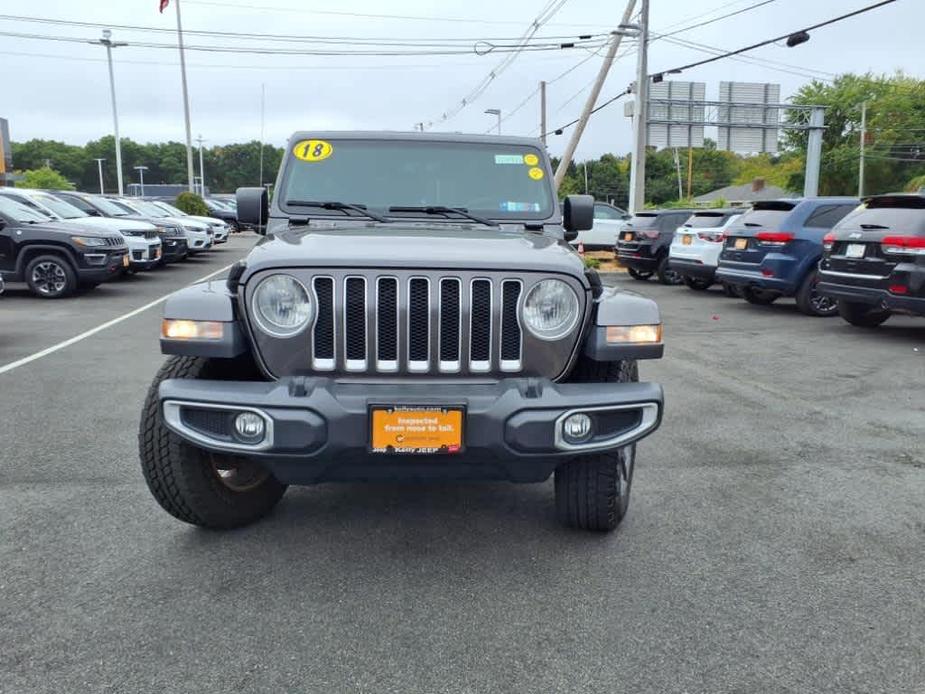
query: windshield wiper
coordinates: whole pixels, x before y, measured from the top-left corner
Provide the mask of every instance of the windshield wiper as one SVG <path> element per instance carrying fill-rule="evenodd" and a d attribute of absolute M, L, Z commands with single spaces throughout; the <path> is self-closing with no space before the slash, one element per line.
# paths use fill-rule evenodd
<path fill-rule="evenodd" d="M 889 229 L 890 227 L 885 225 L 879 224 L 863 223 L 859 225 L 862 229 L 867 230 L 878 230 Z"/>
<path fill-rule="evenodd" d="M 389 212 L 422 212 L 426 214 L 433 215 L 438 214 L 447 217 L 453 213 L 458 214 L 471 220 L 486 226 L 499 227 L 497 222 L 469 213 L 466 208 L 458 207 L 434 206 L 396 206 L 389 208 Z"/>
<path fill-rule="evenodd" d="M 336 201 L 314 201 L 288 200 L 284 203 L 289 206 L 300 207 L 314 207 L 329 210 L 336 210 L 346 212 L 349 210 L 376 221 L 389 224 L 390 220 L 380 215 L 368 211 L 365 205 L 347 203 Z"/>

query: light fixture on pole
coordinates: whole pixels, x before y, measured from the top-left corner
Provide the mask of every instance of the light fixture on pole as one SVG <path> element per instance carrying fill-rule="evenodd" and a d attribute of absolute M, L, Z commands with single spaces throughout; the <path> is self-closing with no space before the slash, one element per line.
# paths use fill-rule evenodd
<path fill-rule="evenodd" d="M 486 109 L 483 113 L 490 115 L 495 115 L 497 118 L 497 132 L 500 136 L 501 132 L 501 110 L 496 108 L 492 108 L 490 109 Z"/>
<path fill-rule="evenodd" d="M 144 185 L 143 174 L 146 169 L 147 171 L 149 167 L 141 165 L 132 167 L 139 172 L 141 197 L 144 197 Z"/>
<path fill-rule="evenodd" d="M 117 184 L 119 196 L 123 195 L 123 183 L 121 149 L 118 121 L 112 57 L 112 48 L 127 46 L 127 42 L 115 42 L 111 40 L 111 30 L 105 28 L 102 33 L 102 38 L 95 42 L 91 41 L 88 43 L 93 43 L 105 46 L 107 50 L 107 57 L 110 82 L 111 100 L 114 125 L 115 151 L 117 175 Z"/>
<path fill-rule="evenodd" d="M 104 158 L 94 158 L 98 165 L 99 180 L 100 188 L 100 195 L 104 194 L 104 182 L 103 175 L 102 162 L 107 160 Z"/>

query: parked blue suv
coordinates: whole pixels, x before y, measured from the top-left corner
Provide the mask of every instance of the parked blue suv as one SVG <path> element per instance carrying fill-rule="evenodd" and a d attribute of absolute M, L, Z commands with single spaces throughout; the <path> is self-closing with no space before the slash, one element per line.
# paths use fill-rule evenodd
<path fill-rule="evenodd" d="M 859 205 L 859 199 L 847 197 L 819 197 L 820 198 L 785 199 L 756 202 L 752 209 L 727 228 L 726 237 L 716 273 L 717 280 L 739 288 L 744 298 L 752 304 L 766 305 L 783 296 L 795 298 L 800 311 L 811 316 L 833 316 L 838 314 L 837 301 L 819 293 L 817 267 L 823 252 L 823 238 L 834 225 Z"/>

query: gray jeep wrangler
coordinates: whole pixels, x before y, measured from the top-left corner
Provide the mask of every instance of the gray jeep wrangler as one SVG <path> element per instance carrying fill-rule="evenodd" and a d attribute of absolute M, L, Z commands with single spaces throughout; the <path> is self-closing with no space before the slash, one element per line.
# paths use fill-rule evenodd
<path fill-rule="evenodd" d="M 377 480 L 542 482 L 554 473 L 557 514 L 567 526 L 612 531 L 626 514 L 636 460 L 635 443 L 659 427 L 664 399 L 659 385 L 638 382 L 637 360 L 662 356 L 660 312 L 653 301 L 603 284 L 566 242 L 593 223 L 593 198 L 567 195 L 560 209 L 545 148 L 535 139 L 451 134 L 341 133 L 294 134 L 277 178 L 272 204 L 263 187 L 237 190 L 239 220 L 266 234 L 244 260 L 233 266 L 226 280 L 202 283 L 177 292 L 165 304 L 160 349 L 170 356 L 155 378 L 142 413 L 139 438 L 142 469 L 151 492 L 167 512 L 188 523 L 215 528 L 242 526 L 270 513 L 289 484 Z"/>

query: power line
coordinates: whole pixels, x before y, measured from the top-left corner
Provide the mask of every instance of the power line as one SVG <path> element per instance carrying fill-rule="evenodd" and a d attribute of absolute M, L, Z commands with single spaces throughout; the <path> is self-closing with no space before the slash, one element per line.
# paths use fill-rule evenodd
<path fill-rule="evenodd" d="M 474 48 L 449 48 L 438 50 L 413 48 L 406 50 L 347 50 L 296 48 L 290 49 L 223 46 L 191 45 L 187 44 L 184 49 L 201 52 L 258 55 L 265 55 L 374 56 L 379 57 L 412 56 L 480 55 Z M 499 45 L 492 48 L 491 53 L 519 55 L 524 52 L 541 52 L 556 51 L 584 46 L 597 47 L 604 44 L 598 40 L 582 43 L 578 42 L 503 46 Z M 37 40 L 55 41 L 81 44 L 96 43 L 96 40 L 84 38 L 0 31 L 0 36 Z M 137 48 L 144 48 L 176 50 L 176 44 L 157 43 L 146 41 L 133 41 L 130 45 Z"/>
<path fill-rule="evenodd" d="M 302 43 L 347 43 L 353 45 L 443 46 L 464 43 L 517 42 L 521 40 L 516 37 L 456 37 L 434 38 L 407 38 L 360 36 L 304 35 L 241 32 L 187 29 L 183 32 L 187 35 L 224 39 L 231 38 L 248 40 Z M 85 21 L 0 14 L 0 20 L 90 28 L 113 29 L 122 31 L 173 34 L 175 30 L 162 27 L 103 23 Z M 552 36 L 532 37 L 527 41 L 552 41 L 600 39 L 608 38 L 610 34 L 598 32 L 578 36 L 570 34 Z"/>
<path fill-rule="evenodd" d="M 649 44 L 661 38 L 665 38 L 748 12 L 777 1 L 778 0 L 760 0 L 760 1 L 734 11 L 662 34 L 653 34 Z M 743 2 L 748 0 L 733 0 L 709 11 L 687 18 L 667 27 L 670 29 L 693 19 L 697 20 L 712 13 Z M 592 53 L 556 77 L 546 81 L 548 85 L 555 83 L 595 57 L 603 49 L 599 49 L 597 54 Z M 559 113 L 593 84 L 594 80 L 592 80 L 559 105 L 555 112 Z M 630 53 L 632 49 L 622 51 L 616 56 L 615 61 Z"/>
<path fill-rule="evenodd" d="M 762 47 L 786 38 L 796 33 L 807 32 L 853 17 L 895 2 L 897 0 L 882 0 L 882 1 L 836 17 L 806 28 L 785 34 L 781 36 L 728 52 L 697 62 L 676 68 L 648 75 L 650 79 L 657 76 L 679 73 L 688 69 L 738 55 L 756 48 Z M 627 90 L 608 100 L 593 110 L 592 114 L 607 106 L 628 93 Z M 576 119 L 545 134 L 560 134 L 565 129 L 577 123 L 579 119 Z"/>
<path fill-rule="evenodd" d="M 896 2 L 898 0 L 882 0 L 882 1 L 810 26 L 732 51 L 706 59 L 654 74 L 674 74 L 746 52 L 787 39 L 796 34 L 809 32 L 879 8 Z"/>
<path fill-rule="evenodd" d="M 493 20 L 458 17 L 408 15 L 377 13 L 367 13 L 346 11 L 307 9 L 303 7 L 263 6 L 257 7 L 253 5 L 211 0 L 185 0 L 185 4 L 221 7 L 223 9 L 234 8 L 261 11 L 271 11 L 336 16 L 408 21 L 417 21 L 449 23 L 465 23 L 485 25 L 511 25 L 522 26 L 522 21 L 514 20 Z M 558 23 L 554 26 L 585 27 L 599 27 L 599 24 L 579 23 Z"/>
<path fill-rule="evenodd" d="M 445 122 L 459 113 L 486 91 L 492 82 L 511 65 L 520 53 L 527 49 L 524 44 L 520 51 L 515 51 L 495 66 L 463 99 L 450 109 L 442 114 L 437 122 Z M 522 46 L 524 41 L 534 36 L 539 29 L 554 16 L 568 0 L 549 0 L 521 37 Z M 432 127 L 434 122 L 429 122 L 427 127 Z"/>

